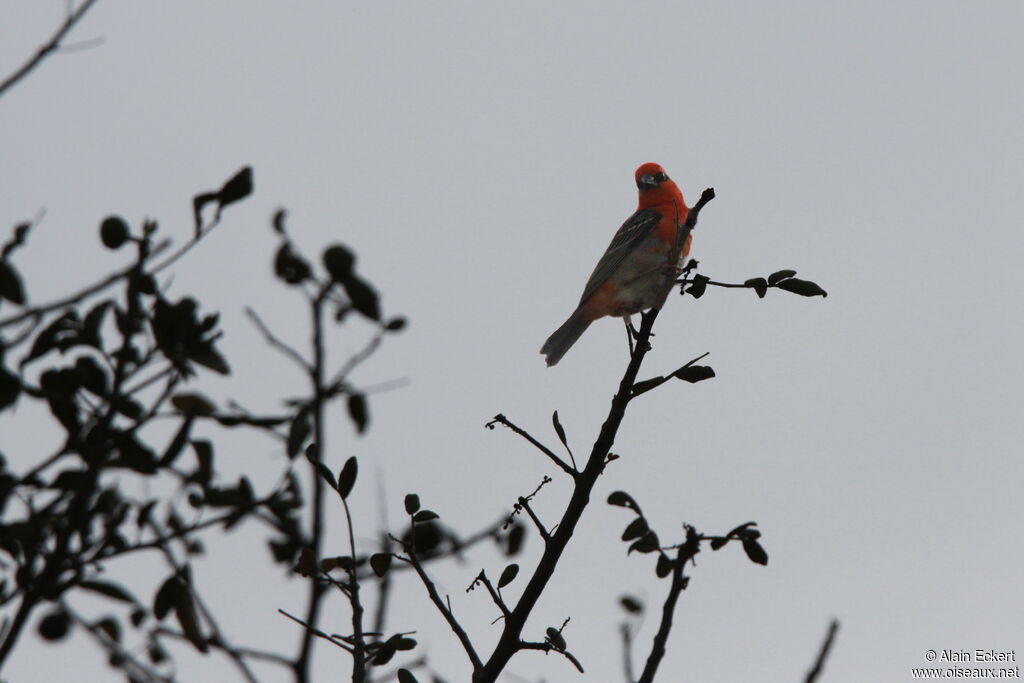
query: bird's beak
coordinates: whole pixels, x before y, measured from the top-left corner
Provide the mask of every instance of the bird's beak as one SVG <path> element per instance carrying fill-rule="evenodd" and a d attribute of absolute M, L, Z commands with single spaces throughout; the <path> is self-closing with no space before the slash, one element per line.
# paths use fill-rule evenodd
<path fill-rule="evenodd" d="M 653 188 L 657 186 L 657 182 L 652 174 L 646 174 L 641 176 L 639 185 L 641 189 L 649 189 Z"/>

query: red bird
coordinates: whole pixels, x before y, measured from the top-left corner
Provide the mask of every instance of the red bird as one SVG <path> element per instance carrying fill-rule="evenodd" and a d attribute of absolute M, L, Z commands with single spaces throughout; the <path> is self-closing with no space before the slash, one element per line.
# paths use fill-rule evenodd
<path fill-rule="evenodd" d="M 683 240 L 679 240 L 679 231 L 687 219 L 689 210 L 678 187 L 657 163 L 645 163 L 636 170 L 635 178 L 639 193 L 638 209 L 619 229 L 589 278 L 577 307 L 569 319 L 547 339 L 540 352 L 545 355 L 548 366 L 556 365 L 593 321 L 604 316 L 620 316 L 625 318 L 649 308 L 661 306 L 678 272 L 677 268 L 689 255 L 693 234 L 687 234 Z"/>

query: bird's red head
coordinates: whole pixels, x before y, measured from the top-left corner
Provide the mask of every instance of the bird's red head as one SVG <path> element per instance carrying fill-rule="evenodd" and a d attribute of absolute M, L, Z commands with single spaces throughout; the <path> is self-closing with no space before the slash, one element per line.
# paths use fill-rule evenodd
<path fill-rule="evenodd" d="M 679 207 L 685 208 L 685 202 L 682 194 L 678 187 L 668 176 L 662 166 L 656 163 L 649 162 L 640 166 L 635 173 L 635 178 L 639 193 L 639 200 L 640 208 L 648 208 L 663 204 L 674 204 Z"/>

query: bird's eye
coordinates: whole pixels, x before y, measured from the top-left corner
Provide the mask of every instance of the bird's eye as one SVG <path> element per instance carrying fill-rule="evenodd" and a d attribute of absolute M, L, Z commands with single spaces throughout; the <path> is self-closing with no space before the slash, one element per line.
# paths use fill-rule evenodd
<path fill-rule="evenodd" d="M 669 179 L 667 175 L 663 172 L 658 172 L 653 178 L 659 183 L 663 183 Z"/>

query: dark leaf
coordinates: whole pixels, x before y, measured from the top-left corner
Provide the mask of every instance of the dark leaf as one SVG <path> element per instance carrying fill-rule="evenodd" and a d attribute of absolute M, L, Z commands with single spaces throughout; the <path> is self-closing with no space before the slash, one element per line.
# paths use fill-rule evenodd
<path fill-rule="evenodd" d="M 63 352 L 78 342 L 81 325 L 77 312 L 72 310 L 66 312 L 41 331 L 36 337 L 29 354 L 20 363 L 21 368 L 55 348 Z"/>
<path fill-rule="evenodd" d="M 768 564 L 768 556 L 766 552 L 756 539 L 747 537 L 743 539 L 742 544 L 747 557 L 753 562 L 762 565 Z"/>
<path fill-rule="evenodd" d="M 71 618 L 62 610 L 56 610 L 48 614 L 41 619 L 38 626 L 39 635 L 44 639 L 48 641 L 55 641 L 60 640 L 67 636 L 71 625 Z"/>
<path fill-rule="evenodd" d="M 62 424 L 69 435 L 79 434 L 80 426 L 79 410 L 75 398 L 77 387 L 73 372 L 69 369 L 55 370 L 44 371 L 40 377 L 41 388 L 52 414 Z"/>
<path fill-rule="evenodd" d="M 762 277 L 748 279 L 744 283 L 745 286 L 753 288 L 757 294 L 759 298 L 764 298 L 767 292 L 768 284 L 766 280 Z"/>
<path fill-rule="evenodd" d="M 139 273 L 132 273 L 129 278 L 130 287 L 132 292 L 153 296 L 157 294 L 157 286 L 155 278 L 151 274 Z"/>
<path fill-rule="evenodd" d="M 388 321 L 385 326 L 385 329 L 391 332 L 395 332 L 403 330 L 407 325 L 407 320 L 403 317 L 395 317 Z"/>
<path fill-rule="evenodd" d="M 78 585 L 80 588 L 103 595 L 112 599 L 132 604 L 136 604 L 137 600 L 125 589 L 121 586 L 111 582 L 95 580 L 83 580 Z"/>
<path fill-rule="evenodd" d="M 312 548 L 307 546 L 302 548 L 295 568 L 295 571 L 304 576 L 310 576 L 315 575 L 318 570 L 318 564 Z"/>
<path fill-rule="evenodd" d="M 5 299 L 15 304 L 22 305 L 25 303 L 25 295 L 21 279 L 16 270 L 5 260 L 0 260 L 0 299 Z"/>
<path fill-rule="evenodd" d="M 157 642 L 152 642 L 147 649 L 147 654 L 151 663 L 158 665 L 168 660 L 168 655 L 165 649 Z"/>
<path fill-rule="evenodd" d="M 113 467 L 124 467 L 143 474 L 155 474 L 159 462 L 155 454 L 148 446 L 138 439 L 134 430 L 126 432 L 115 432 L 114 437 L 114 442 L 117 448 L 119 457 L 109 465 Z"/>
<path fill-rule="evenodd" d="M 191 417 L 187 417 L 182 420 L 181 425 L 173 438 L 161 457 L 158 463 L 158 468 L 167 467 L 171 465 L 183 451 L 189 440 L 192 425 L 195 420 Z"/>
<path fill-rule="evenodd" d="M 121 631 L 120 626 L 116 619 L 112 617 L 106 617 L 99 620 L 93 624 L 93 627 L 101 631 L 113 642 L 120 642 L 121 638 Z"/>
<path fill-rule="evenodd" d="M 83 469 L 70 469 L 61 471 L 49 486 L 53 488 L 68 491 L 83 491 L 86 486 L 92 485 L 92 479 L 89 475 L 87 470 Z"/>
<path fill-rule="evenodd" d="M 347 499 L 353 488 L 357 478 L 358 470 L 357 458 L 353 456 L 346 460 L 339 474 L 337 489 L 342 499 Z"/>
<path fill-rule="evenodd" d="M 656 551 L 660 548 L 660 543 L 657 534 L 652 531 L 648 531 L 645 535 L 632 543 L 628 549 L 627 554 L 630 554 L 634 551 L 644 554 Z"/>
<path fill-rule="evenodd" d="M 224 184 L 217 194 L 221 209 L 248 196 L 253 191 L 252 167 L 246 166 L 241 169 L 230 179 Z"/>
<path fill-rule="evenodd" d="M 432 554 L 436 552 L 446 536 L 445 532 L 436 521 L 430 521 L 420 524 L 413 524 L 411 528 L 403 537 L 403 543 L 412 543 L 415 552 L 425 555 Z"/>
<path fill-rule="evenodd" d="M 197 609 L 192 593 L 183 582 L 174 604 L 175 615 L 184 635 L 200 652 L 205 653 L 209 651 L 209 645 L 202 632 Z"/>
<path fill-rule="evenodd" d="M 417 643 L 415 639 L 403 636 L 393 636 L 392 639 L 394 640 L 395 648 L 400 651 L 408 651 L 414 649 Z"/>
<path fill-rule="evenodd" d="M 798 271 L 786 269 L 773 272 L 767 279 L 768 285 L 775 285 L 782 280 L 793 277 Z"/>
<path fill-rule="evenodd" d="M 642 602 L 638 599 L 627 595 L 625 595 L 620 598 L 620 605 L 628 612 L 634 614 L 639 614 L 643 612 L 644 608 Z"/>
<path fill-rule="evenodd" d="M 649 531 L 648 523 L 644 517 L 637 517 L 627 526 L 622 535 L 621 539 L 624 541 L 629 541 L 641 537 Z"/>
<path fill-rule="evenodd" d="M 330 469 L 322 462 L 315 460 L 310 460 L 316 470 L 317 474 L 333 489 L 337 490 L 337 483 L 334 478 L 334 476 Z"/>
<path fill-rule="evenodd" d="M 558 651 L 564 651 L 567 645 L 567 644 L 563 636 L 559 631 L 559 630 L 549 626 L 546 630 L 546 635 L 548 642 L 550 642 L 553 648 Z"/>
<path fill-rule="evenodd" d="M 392 639 L 390 639 L 382 644 L 381 644 L 371 660 L 374 666 L 381 666 L 389 663 L 396 653 L 397 649 Z"/>
<path fill-rule="evenodd" d="M 287 213 L 285 209 L 282 208 L 275 211 L 272 220 L 272 225 L 275 232 L 282 235 L 286 235 L 285 220 Z"/>
<path fill-rule="evenodd" d="M 392 557 L 390 553 L 375 553 L 370 558 L 369 563 L 374 573 L 379 577 L 383 577 L 387 572 L 391 565 Z"/>
<path fill-rule="evenodd" d="M 176 574 L 169 578 L 163 583 L 154 596 L 153 613 L 158 620 L 163 620 L 175 605 L 178 599 L 179 594 L 183 592 L 185 588 L 181 578 Z"/>
<path fill-rule="evenodd" d="M 293 459 L 301 452 L 302 448 L 311 432 L 311 426 L 310 411 L 309 407 L 303 407 L 293 419 L 290 426 L 286 444 L 286 451 L 289 459 Z"/>
<path fill-rule="evenodd" d="M 208 192 L 197 195 L 193 198 L 193 206 L 196 238 L 202 234 L 202 211 L 205 206 L 211 203 L 217 203 L 215 220 L 219 220 L 220 214 L 224 207 L 249 195 L 252 191 L 252 167 L 244 167 L 224 184 L 217 192 Z"/>
<path fill-rule="evenodd" d="M 0 365 L 0 411 L 15 404 L 21 392 L 21 383 L 19 377 Z"/>
<path fill-rule="evenodd" d="M 402 668 L 397 671 L 397 675 L 398 683 L 418 683 L 418 679 L 408 669 Z"/>
<path fill-rule="evenodd" d="M 105 315 L 112 305 L 113 301 L 107 300 L 96 305 L 88 312 L 83 320 L 81 338 L 83 342 L 100 350 L 103 349 L 102 339 L 100 335 L 100 331 Z"/>
<path fill-rule="evenodd" d="M 499 579 L 497 587 L 500 589 L 511 583 L 516 577 L 519 571 L 519 565 L 515 563 L 511 563 L 505 567 Z"/>
<path fill-rule="evenodd" d="M 184 392 L 175 395 L 171 399 L 171 404 L 180 412 L 188 416 L 209 416 L 215 414 L 217 410 L 216 405 L 202 394 L 194 392 Z"/>
<path fill-rule="evenodd" d="M 564 429 L 561 424 L 558 417 L 558 412 L 556 409 L 553 413 L 552 420 L 554 428 L 558 437 L 568 452 L 570 450 L 567 441 L 566 435 Z"/>
<path fill-rule="evenodd" d="M 220 374 L 226 375 L 230 374 L 230 368 L 226 360 L 213 346 L 213 341 L 204 341 L 196 345 L 195 349 L 189 353 L 188 358 L 193 361 L 203 366 Z"/>
<path fill-rule="evenodd" d="M 709 366 L 692 365 L 681 368 L 672 375 L 678 379 L 692 383 L 696 383 L 710 378 L 715 377 L 715 371 Z"/>
<path fill-rule="evenodd" d="M 418 494 L 407 494 L 404 499 L 404 506 L 407 514 L 412 515 L 416 513 L 420 508 L 420 500 Z"/>
<path fill-rule="evenodd" d="M 815 283 L 810 281 L 795 278 L 791 278 L 780 281 L 776 286 L 781 289 L 806 297 L 819 296 L 826 297 L 828 293 Z"/>
<path fill-rule="evenodd" d="M 656 377 L 634 383 L 632 390 L 632 395 L 637 396 L 653 389 L 665 382 L 666 378 L 662 376 Z"/>
<path fill-rule="evenodd" d="M 361 434 L 365 432 L 369 422 L 368 406 L 365 395 L 356 393 L 358 394 L 352 394 L 348 397 L 347 404 L 348 412 L 350 417 L 356 426 L 357 433 Z"/>
<path fill-rule="evenodd" d="M 353 274 L 342 283 L 352 305 L 356 310 L 369 319 L 376 321 L 380 318 L 379 302 L 377 293 L 369 284 L 357 276 Z"/>
<path fill-rule="evenodd" d="M 100 235 L 103 245 L 112 250 L 119 249 L 129 239 L 130 235 L 129 227 L 125 220 L 121 217 L 116 215 L 111 215 L 103 220 L 100 227 Z"/>
<path fill-rule="evenodd" d="M 322 255 L 322 263 L 330 276 L 332 281 L 341 283 L 346 281 L 351 275 L 355 261 L 355 257 L 351 250 L 339 244 L 334 244 L 325 249 Z"/>
<path fill-rule="evenodd" d="M 107 375 L 105 370 L 90 356 L 82 356 L 76 359 L 74 370 L 75 377 L 78 384 L 91 392 L 95 395 L 101 397 L 105 397 L 108 392 Z"/>
<path fill-rule="evenodd" d="M 734 537 L 746 537 L 751 536 L 755 537 L 760 537 L 760 531 L 756 530 L 756 521 L 750 521 L 736 527 L 728 532 L 727 536 Z"/>
<path fill-rule="evenodd" d="M 0 252 L 0 261 L 4 260 L 16 249 L 22 245 L 27 237 L 29 231 L 32 227 L 32 222 L 24 222 L 17 225 L 14 229 L 11 239 L 5 244 Z"/>
<path fill-rule="evenodd" d="M 525 535 L 525 526 L 517 523 L 513 526 L 508 535 L 505 552 L 507 556 L 514 556 L 521 550 Z"/>
<path fill-rule="evenodd" d="M 428 522 L 439 518 L 438 514 L 430 510 L 419 510 L 413 517 L 413 522 L 419 523 Z"/>
<path fill-rule="evenodd" d="M 674 568 L 675 562 L 666 555 L 664 554 L 659 554 L 656 566 L 656 575 L 660 578 L 664 578 L 671 574 Z"/>
<path fill-rule="evenodd" d="M 356 564 L 351 556 L 336 556 L 322 559 L 319 564 L 320 571 L 324 573 L 328 573 L 334 569 L 339 568 L 345 571 L 350 571 L 355 568 Z"/>
<path fill-rule="evenodd" d="M 693 280 L 686 292 L 688 293 L 696 299 L 701 298 L 705 293 L 707 285 L 710 280 L 707 276 L 697 274 L 693 278 Z"/>
<path fill-rule="evenodd" d="M 627 493 L 623 491 L 616 491 L 609 495 L 607 502 L 611 505 L 625 507 L 634 510 L 639 510 L 638 506 L 631 496 Z"/>
<path fill-rule="evenodd" d="M 298 285 L 312 276 L 312 272 L 308 263 L 293 251 L 289 243 L 285 242 L 277 251 L 274 262 L 274 272 L 281 280 L 290 285 Z"/>
<path fill-rule="evenodd" d="M 710 545 L 711 549 L 717 551 L 728 543 L 730 539 L 729 537 L 718 537 L 711 539 Z"/>
<path fill-rule="evenodd" d="M 192 440 L 191 444 L 196 455 L 198 465 L 196 470 L 189 479 L 204 487 L 208 485 L 213 475 L 213 452 L 212 443 L 207 440 Z"/>

